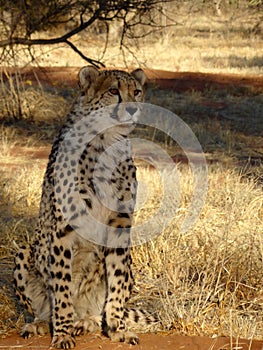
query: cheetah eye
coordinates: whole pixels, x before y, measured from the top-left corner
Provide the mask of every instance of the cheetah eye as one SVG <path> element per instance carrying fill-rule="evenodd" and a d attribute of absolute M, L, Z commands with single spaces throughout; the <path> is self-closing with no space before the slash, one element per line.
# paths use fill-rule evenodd
<path fill-rule="evenodd" d="M 119 94 L 119 90 L 115 88 L 110 88 L 109 91 L 112 95 L 118 95 Z"/>
<path fill-rule="evenodd" d="M 141 90 L 137 89 L 134 91 L 134 96 L 138 96 L 141 92 Z"/>

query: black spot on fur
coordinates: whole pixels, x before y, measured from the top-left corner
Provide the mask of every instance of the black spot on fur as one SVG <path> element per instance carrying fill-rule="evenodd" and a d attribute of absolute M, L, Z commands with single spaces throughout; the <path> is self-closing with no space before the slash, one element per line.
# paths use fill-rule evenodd
<path fill-rule="evenodd" d="M 60 254 L 59 248 L 56 246 L 55 245 L 54 250 L 55 255 L 59 256 Z"/>
<path fill-rule="evenodd" d="M 49 258 L 50 265 L 51 263 L 52 265 L 55 264 L 55 259 L 53 255 L 50 255 Z"/>
<path fill-rule="evenodd" d="M 129 279 L 129 275 L 127 271 L 125 274 L 125 282 L 127 283 Z"/>
<path fill-rule="evenodd" d="M 64 278 L 65 278 L 66 281 L 71 282 L 71 275 L 67 273 L 66 273 Z"/>
<path fill-rule="evenodd" d="M 65 258 L 70 259 L 71 259 L 71 253 L 69 249 L 66 249 L 64 253 Z"/>
<path fill-rule="evenodd" d="M 67 234 L 68 234 L 72 232 L 73 231 L 75 230 L 69 225 L 67 225 L 64 230 L 66 235 Z"/>
<path fill-rule="evenodd" d="M 70 208 L 70 209 L 72 212 L 76 211 L 76 207 L 73 203 Z"/>
<path fill-rule="evenodd" d="M 24 255 L 21 251 L 18 255 L 18 257 L 22 260 L 24 260 Z"/>
<path fill-rule="evenodd" d="M 92 209 L 92 203 L 90 198 L 84 198 L 84 201 L 89 208 Z"/>
<path fill-rule="evenodd" d="M 112 225 L 115 221 L 115 219 L 110 219 L 108 222 L 109 225 Z"/>
<path fill-rule="evenodd" d="M 61 279 L 62 277 L 62 272 L 60 271 L 56 273 L 56 278 Z"/>
<path fill-rule="evenodd" d="M 137 313 L 135 313 L 134 318 L 135 323 L 138 323 L 140 317 L 139 316 Z"/>
<path fill-rule="evenodd" d="M 116 269 L 114 275 L 116 277 L 122 276 L 123 273 L 122 272 L 120 269 Z"/>
<path fill-rule="evenodd" d="M 116 252 L 118 256 L 123 255 L 125 251 L 124 250 L 123 248 L 118 248 L 117 247 Z"/>
<path fill-rule="evenodd" d="M 79 214 L 77 212 L 73 214 L 71 218 L 71 220 L 74 220 L 78 218 Z"/>

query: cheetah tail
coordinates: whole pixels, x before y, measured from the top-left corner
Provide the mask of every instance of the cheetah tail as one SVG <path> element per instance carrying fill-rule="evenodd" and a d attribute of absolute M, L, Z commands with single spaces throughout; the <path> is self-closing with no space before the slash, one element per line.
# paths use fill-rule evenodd
<path fill-rule="evenodd" d="M 130 308 L 132 309 L 125 309 L 124 314 L 124 319 L 129 329 L 136 332 L 143 333 L 148 332 L 152 332 L 156 331 L 160 329 L 160 322 L 157 317 L 157 315 L 141 309 L 136 309 Z"/>

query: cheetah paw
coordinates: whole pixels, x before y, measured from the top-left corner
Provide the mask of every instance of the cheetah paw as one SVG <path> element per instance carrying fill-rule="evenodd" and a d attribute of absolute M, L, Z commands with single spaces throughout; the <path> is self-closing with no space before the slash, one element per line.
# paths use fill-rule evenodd
<path fill-rule="evenodd" d="M 74 348 L 76 344 L 75 339 L 73 335 L 65 334 L 67 335 L 58 335 L 53 337 L 50 349 L 54 348 L 59 349 L 70 349 Z"/>
<path fill-rule="evenodd" d="M 49 326 L 47 322 L 33 321 L 35 322 L 29 323 L 24 325 L 21 332 L 21 336 L 26 339 L 31 337 L 35 335 L 43 335 L 48 333 L 49 331 Z"/>
<path fill-rule="evenodd" d="M 97 321 L 90 318 L 86 320 L 82 319 L 78 321 L 74 324 L 74 327 L 73 334 L 77 336 L 80 335 L 84 335 L 88 333 L 93 333 L 100 329 L 100 325 Z"/>
<path fill-rule="evenodd" d="M 137 335 L 135 333 L 127 331 L 125 332 L 110 332 L 109 330 L 108 335 L 113 342 L 123 342 L 127 343 L 131 345 L 135 345 L 139 343 L 139 339 Z"/>

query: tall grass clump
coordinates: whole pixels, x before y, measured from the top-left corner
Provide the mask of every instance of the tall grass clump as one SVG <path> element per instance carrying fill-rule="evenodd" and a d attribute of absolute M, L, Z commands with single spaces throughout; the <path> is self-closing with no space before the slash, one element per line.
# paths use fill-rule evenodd
<path fill-rule="evenodd" d="M 13 261 L 17 245 L 23 245 L 30 241 L 32 235 L 35 228 L 40 196 L 43 173 L 43 169 L 36 165 L 29 168 L 17 168 L 4 171 L 1 168 L 0 177 L 0 269 L 0 335 L 6 335 L 15 328 L 18 333 L 24 322 L 23 314 L 18 307 L 17 302 L 14 296 L 13 273 Z M 12 175 L 15 170 L 15 176 Z"/>
<path fill-rule="evenodd" d="M 179 210 L 175 213 L 173 223 L 162 232 L 159 237 L 133 249 L 133 259 L 136 273 L 137 287 L 133 302 L 140 304 L 146 304 L 153 310 L 157 310 L 162 330 L 171 330 L 187 335 L 225 336 L 249 338 L 262 338 L 263 334 L 262 320 L 263 302 L 262 292 L 263 226 L 262 218 L 263 208 L 263 192 L 253 181 L 242 179 L 237 170 L 226 170 L 218 167 L 209 170 L 209 190 L 204 208 L 196 224 L 187 232 L 181 233 L 180 229 L 191 198 L 192 188 L 190 171 L 185 168 L 181 168 L 181 186 L 182 196 Z M 147 181 L 152 182 L 155 177 L 153 173 L 149 172 Z M 178 191 L 175 187 L 170 191 Z M 139 216 L 136 220 L 144 220 Z"/>
<path fill-rule="evenodd" d="M 2 203 L 5 203 L 8 207 L 13 215 L 26 216 L 30 216 L 38 210 L 39 201 L 40 201 L 41 186 L 44 174 L 44 169 L 37 164 L 30 168 L 26 168 L 16 169 L 16 177 L 10 177 L 9 171 L 1 175 L 1 179 L 0 194 L 2 199 Z"/>
<path fill-rule="evenodd" d="M 13 75 L 2 69 L 0 73 L 0 120 L 11 121 L 27 120 L 28 121 L 50 121 L 54 120 L 57 122 L 61 122 L 64 117 L 66 112 L 69 107 L 70 101 L 67 101 L 55 91 L 46 91 L 40 82 L 37 84 L 33 85 L 31 80 L 25 80 L 20 72 L 15 72 Z"/>

